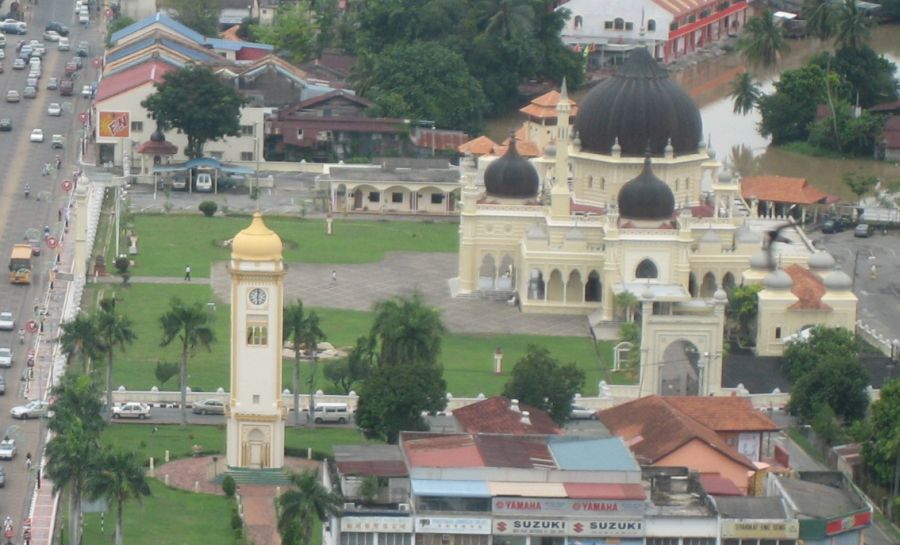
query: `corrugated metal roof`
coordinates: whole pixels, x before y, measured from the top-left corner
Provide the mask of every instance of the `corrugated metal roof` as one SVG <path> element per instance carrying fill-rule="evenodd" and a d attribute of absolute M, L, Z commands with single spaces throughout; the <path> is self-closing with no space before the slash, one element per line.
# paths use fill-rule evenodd
<path fill-rule="evenodd" d="M 437 496 L 458 497 L 481 498 L 492 498 L 490 489 L 485 481 L 467 480 L 459 480 L 455 481 L 445 480 L 419 479 L 410 479 L 413 496 Z"/>
<path fill-rule="evenodd" d="M 616 437 L 593 439 L 595 438 L 561 437 L 548 437 L 548 446 L 560 469 L 567 470 L 639 471 L 641 469 L 620 437 Z"/>
<path fill-rule="evenodd" d="M 496 482 L 492 481 L 487 483 L 487 486 L 493 496 L 511 496 L 534 497 L 542 497 L 563 498 L 567 497 L 566 489 L 563 483 L 507 482 Z"/>
<path fill-rule="evenodd" d="M 161 11 L 156 13 L 123 28 L 110 36 L 110 44 L 116 44 L 120 39 L 150 26 L 157 22 L 190 39 L 198 43 L 203 42 L 204 36 L 170 17 Z"/>
<path fill-rule="evenodd" d="M 564 483 L 567 496 L 574 499 L 605 499 L 628 500 L 642 500 L 646 499 L 646 494 L 642 485 L 637 483 L 628 484 L 608 483 Z"/>

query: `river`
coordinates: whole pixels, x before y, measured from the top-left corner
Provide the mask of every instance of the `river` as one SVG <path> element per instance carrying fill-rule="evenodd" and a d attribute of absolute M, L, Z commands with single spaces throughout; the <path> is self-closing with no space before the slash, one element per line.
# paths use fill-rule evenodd
<path fill-rule="evenodd" d="M 744 116 L 732 113 L 732 101 L 729 96 L 731 80 L 745 68 L 739 54 L 730 53 L 673 74 L 673 78 L 693 96 L 700 109 L 704 125 L 704 134 L 708 135 L 719 160 L 733 161 L 733 150 L 743 150 L 738 160 L 746 163 L 751 160 L 754 173 L 803 177 L 822 190 L 849 200 L 855 199 L 841 180 L 846 172 L 874 175 L 884 181 L 900 181 L 900 165 L 867 159 L 832 159 L 807 156 L 768 146 L 768 139 L 760 136 L 756 129 L 760 118 L 757 112 Z M 765 92 L 771 92 L 773 82 L 781 71 L 802 66 L 808 59 L 829 46 L 815 39 L 789 41 L 792 50 L 773 68 L 752 71 Z M 900 25 L 881 25 L 875 29 L 870 46 L 893 63 L 900 65 Z M 487 135 L 498 142 L 507 137 L 511 127 L 518 126 L 525 118 L 516 112 L 509 115 L 489 120 L 487 124 Z M 588 89 L 578 89 L 571 97 L 578 103 Z"/>

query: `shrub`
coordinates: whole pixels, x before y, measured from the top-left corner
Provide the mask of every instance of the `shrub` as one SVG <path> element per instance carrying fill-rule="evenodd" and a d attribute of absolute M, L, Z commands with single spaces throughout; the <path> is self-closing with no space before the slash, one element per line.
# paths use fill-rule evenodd
<path fill-rule="evenodd" d="M 218 209 L 217 203 L 213 201 L 204 201 L 199 204 L 199 210 L 207 217 L 211 217 L 215 214 Z"/>
<path fill-rule="evenodd" d="M 231 517 L 231 528 L 238 531 L 243 527 L 243 522 L 239 514 L 235 511 L 233 511 Z M 236 535 L 240 535 L 237 532 Z"/>
<path fill-rule="evenodd" d="M 236 485 L 235 481 L 233 477 L 229 475 L 224 477 L 222 484 L 222 489 L 226 496 L 230 498 L 233 497 L 236 491 Z"/>

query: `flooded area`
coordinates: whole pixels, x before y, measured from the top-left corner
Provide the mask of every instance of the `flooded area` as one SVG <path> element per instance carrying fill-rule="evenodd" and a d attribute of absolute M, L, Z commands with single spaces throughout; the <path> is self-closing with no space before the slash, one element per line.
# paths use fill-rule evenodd
<path fill-rule="evenodd" d="M 739 55 L 731 53 L 674 73 L 673 78 L 690 93 L 700 108 L 703 120 L 704 134 L 709 135 L 718 159 L 750 166 L 755 173 L 804 177 L 824 191 L 852 200 L 853 196 L 842 182 L 842 176 L 848 172 L 874 175 L 884 181 L 900 181 L 900 165 L 868 159 L 832 159 L 807 156 L 768 146 L 768 141 L 755 130 L 760 118 L 757 112 L 744 116 L 732 113 L 732 101 L 729 96 L 731 79 L 746 69 Z M 752 71 L 765 92 L 771 92 L 773 83 L 781 71 L 801 66 L 817 53 L 826 49 L 828 45 L 813 39 L 790 41 L 791 50 L 778 65 L 769 69 Z M 883 25 L 876 28 L 870 46 L 893 63 L 900 65 L 900 25 Z M 506 138 L 511 129 L 521 124 L 523 117 L 517 113 L 488 121 L 487 135 L 498 142 Z M 572 95 L 577 103 L 586 93 L 588 89 L 580 89 Z"/>

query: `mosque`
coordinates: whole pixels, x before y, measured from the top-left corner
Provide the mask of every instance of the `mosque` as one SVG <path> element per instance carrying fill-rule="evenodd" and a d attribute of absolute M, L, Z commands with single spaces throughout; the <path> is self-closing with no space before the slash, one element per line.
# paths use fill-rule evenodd
<path fill-rule="evenodd" d="M 574 107 L 563 84 L 556 107 L 556 120 L 540 127 L 529 126 L 519 134 L 544 135 L 543 154 L 529 161 L 519 154 L 514 137 L 502 156 L 464 157 L 463 161 L 458 277 L 451 284 L 456 296 L 506 296 L 524 312 L 584 314 L 596 336 L 616 337 L 624 306 L 633 306 L 641 326 L 640 376 L 633 395 L 714 395 L 720 392 L 727 292 L 739 284 L 761 284 L 756 348 L 758 355 L 780 355 L 785 339 L 814 324 L 855 328 L 856 302 L 848 275 L 836 269 L 833 257 L 815 249 L 799 228 L 789 225 L 767 251 L 768 233 L 787 222 L 784 218 L 762 218 L 742 199 L 740 179 L 730 174 L 703 143 L 701 114 L 692 99 L 643 48 L 637 48 L 614 76 L 595 86 L 577 107 L 577 116 L 570 118 Z"/>

